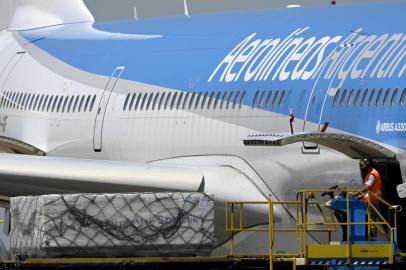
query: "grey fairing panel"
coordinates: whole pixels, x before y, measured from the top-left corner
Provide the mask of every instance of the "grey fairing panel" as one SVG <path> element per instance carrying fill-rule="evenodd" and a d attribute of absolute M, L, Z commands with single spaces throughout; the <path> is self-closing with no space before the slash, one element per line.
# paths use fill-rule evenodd
<path fill-rule="evenodd" d="M 42 195 L 40 194 L 87 192 L 91 193 L 106 192 L 142 192 L 171 191 L 198 191 L 204 182 L 203 175 L 198 169 L 190 167 L 155 165 L 151 165 L 144 163 L 125 162 L 49 157 L 30 156 L 9 154 L 0 154 L 0 194 L 2 198 L 26 195 Z"/>
<path fill-rule="evenodd" d="M 300 142 L 309 142 L 319 144 L 335 150 L 344 154 L 354 159 L 365 158 L 396 158 L 396 153 L 389 149 L 375 142 L 357 136 L 339 133 L 313 132 L 308 133 L 286 134 L 258 134 L 250 135 L 243 140 L 246 146 L 283 146 Z"/>

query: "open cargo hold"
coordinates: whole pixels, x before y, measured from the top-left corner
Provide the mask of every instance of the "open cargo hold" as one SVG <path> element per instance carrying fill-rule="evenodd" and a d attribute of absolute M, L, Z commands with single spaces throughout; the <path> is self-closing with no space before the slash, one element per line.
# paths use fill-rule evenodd
<path fill-rule="evenodd" d="M 214 202 L 213 195 L 200 193 L 129 193 L 127 194 L 84 194 L 29 196 L 11 198 L 11 249 L 16 258 L 89 257 L 102 257 L 181 256 L 208 255 L 215 243 L 214 234 Z"/>

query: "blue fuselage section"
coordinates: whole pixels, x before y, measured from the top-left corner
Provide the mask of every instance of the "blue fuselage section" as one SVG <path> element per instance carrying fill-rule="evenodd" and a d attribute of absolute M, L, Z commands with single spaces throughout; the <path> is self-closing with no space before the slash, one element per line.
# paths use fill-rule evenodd
<path fill-rule="evenodd" d="M 73 24 L 19 32 L 23 37 L 54 57 L 82 71 L 109 77 L 116 66 L 125 66 L 124 79 L 187 92 L 203 91 L 246 91 L 243 104 L 285 115 L 292 113 L 298 118 L 321 125 L 328 122 L 331 127 L 401 148 L 406 148 L 406 126 L 404 98 L 406 83 L 406 37 L 404 19 L 406 4 L 403 0 L 378 4 L 361 4 L 234 13 L 165 18 L 97 24 Z M 285 91 L 283 106 L 271 106 L 275 101 L 266 101 L 265 97 L 260 98 L 262 91 Z"/>

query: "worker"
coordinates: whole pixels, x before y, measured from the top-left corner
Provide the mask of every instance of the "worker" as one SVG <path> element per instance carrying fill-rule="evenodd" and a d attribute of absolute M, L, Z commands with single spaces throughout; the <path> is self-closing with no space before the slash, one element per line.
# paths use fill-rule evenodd
<path fill-rule="evenodd" d="M 371 202 L 375 209 L 370 208 L 370 214 L 373 221 L 378 222 L 379 220 L 375 210 L 379 210 L 379 198 L 381 195 L 382 189 L 381 178 L 379 173 L 372 165 L 371 160 L 367 159 L 360 159 L 360 166 L 361 170 L 366 170 L 367 174 L 364 180 L 364 185 L 359 194 L 363 194 L 361 199 L 366 203 Z M 371 233 L 372 238 L 376 238 L 377 232 L 376 226 L 372 226 Z"/>

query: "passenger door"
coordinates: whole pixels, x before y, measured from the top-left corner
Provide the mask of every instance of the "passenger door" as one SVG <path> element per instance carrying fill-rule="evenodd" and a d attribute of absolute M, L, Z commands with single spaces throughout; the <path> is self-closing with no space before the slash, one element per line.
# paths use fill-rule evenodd
<path fill-rule="evenodd" d="M 111 94 L 125 69 L 125 66 L 118 66 L 113 72 L 109 79 L 101 97 L 97 110 L 94 125 L 93 147 L 95 152 L 102 152 L 102 142 L 103 128 L 104 120 L 108 104 Z"/>

